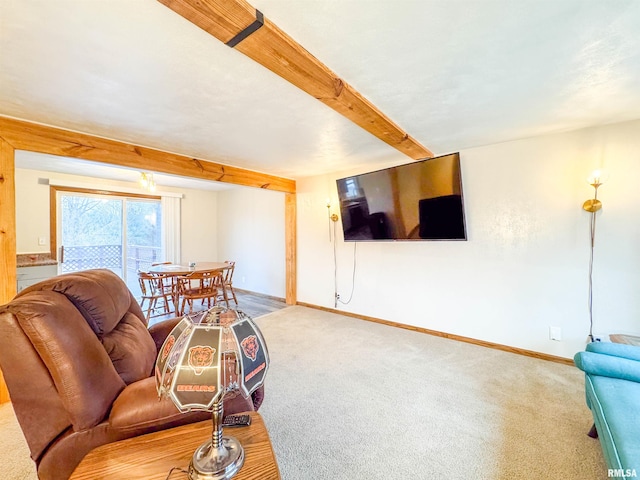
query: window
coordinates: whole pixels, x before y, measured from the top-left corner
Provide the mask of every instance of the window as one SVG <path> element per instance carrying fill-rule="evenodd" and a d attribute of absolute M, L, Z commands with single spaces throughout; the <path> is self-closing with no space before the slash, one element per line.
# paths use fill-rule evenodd
<path fill-rule="evenodd" d="M 96 268 L 108 268 L 122 278 L 136 297 L 140 295 L 137 277 L 137 270 L 146 270 L 154 262 L 163 261 L 165 257 L 162 245 L 162 205 L 159 198 L 121 194 L 94 193 L 90 191 L 72 191 L 57 189 L 57 243 L 60 247 L 59 264 L 59 272 L 64 273 Z"/>
<path fill-rule="evenodd" d="M 350 199 L 355 198 L 362 196 L 362 192 L 359 187 L 357 179 L 353 178 L 347 178 L 345 182 L 346 191 L 345 196 Z"/>

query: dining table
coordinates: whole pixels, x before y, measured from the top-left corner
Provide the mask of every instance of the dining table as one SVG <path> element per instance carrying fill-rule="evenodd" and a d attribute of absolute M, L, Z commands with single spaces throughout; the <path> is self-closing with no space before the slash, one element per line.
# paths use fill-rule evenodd
<path fill-rule="evenodd" d="M 224 262 L 191 262 L 187 265 L 182 264 L 166 263 L 153 265 L 148 269 L 148 273 L 171 278 L 172 290 L 172 298 L 174 305 L 174 312 L 178 315 L 182 315 L 179 306 L 180 300 L 177 285 L 178 277 L 185 276 L 197 272 L 213 272 L 211 273 L 222 272 L 232 266 L 228 263 Z M 228 307 L 228 303 L 226 289 L 223 288 L 223 294 Z"/>

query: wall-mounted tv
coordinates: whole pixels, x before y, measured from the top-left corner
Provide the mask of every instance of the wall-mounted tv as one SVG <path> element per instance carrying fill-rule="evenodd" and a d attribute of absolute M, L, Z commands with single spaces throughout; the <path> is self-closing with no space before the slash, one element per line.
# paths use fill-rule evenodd
<path fill-rule="evenodd" d="M 338 179 L 337 186 L 345 241 L 398 240 L 466 240 L 466 233 L 459 152 L 422 160 L 411 163 L 359 175 Z"/>

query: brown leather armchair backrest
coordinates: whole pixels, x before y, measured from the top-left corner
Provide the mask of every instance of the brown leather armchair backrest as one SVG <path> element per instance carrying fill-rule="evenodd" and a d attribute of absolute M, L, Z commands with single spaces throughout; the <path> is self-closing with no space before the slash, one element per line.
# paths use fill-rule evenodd
<path fill-rule="evenodd" d="M 32 286 L 22 291 L 7 305 L 0 307 L 0 364 L 7 383 L 15 411 L 31 450 L 32 459 L 37 460 L 52 440 L 70 426 L 76 431 L 90 429 L 103 420 L 109 411 L 113 402 L 126 385 L 151 375 L 156 355 L 156 346 L 148 331 L 144 315 L 123 281 L 109 270 L 91 270 L 71 274 L 61 275 Z"/>

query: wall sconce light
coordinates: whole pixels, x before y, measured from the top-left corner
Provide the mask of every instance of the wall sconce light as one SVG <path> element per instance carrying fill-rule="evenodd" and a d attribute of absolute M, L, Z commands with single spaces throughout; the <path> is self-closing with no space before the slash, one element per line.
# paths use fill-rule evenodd
<path fill-rule="evenodd" d="M 602 205 L 601 201 L 597 199 L 598 188 L 606 181 L 607 177 L 603 171 L 598 169 L 593 171 L 587 180 L 590 185 L 594 187 L 594 198 L 588 200 L 583 203 L 583 209 L 589 212 L 594 213 L 601 209 Z"/>
<path fill-rule="evenodd" d="M 591 213 L 590 224 L 590 249 L 589 272 L 589 281 L 588 304 L 590 325 L 589 332 L 588 341 L 594 342 L 593 331 L 593 274 L 594 252 L 595 242 L 596 220 L 596 212 L 602 208 L 602 202 L 597 199 L 598 188 L 608 179 L 608 174 L 599 169 L 593 171 L 586 181 L 594 188 L 594 198 L 584 202 L 582 208 L 586 211 Z"/>
<path fill-rule="evenodd" d="M 339 217 L 338 216 L 338 215 L 334 213 L 332 215 L 331 210 L 331 204 L 329 199 L 327 199 L 327 203 L 328 213 L 329 219 L 333 222 L 337 222 Z"/>
<path fill-rule="evenodd" d="M 156 184 L 153 175 L 153 173 L 141 172 L 139 182 L 140 186 L 144 189 L 150 192 L 154 192 L 156 188 Z"/>
<path fill-rule="evenodd" d="M 338 215 L 334 213 L 332 215 L 331 210 L 331 202 L 329 198 L 327 198 L 326 203 L 327 210 L 329 222 L 329 236 L 330 242 L 332 237 L 331 234 L 331 223 L 334 222 L 334 223 L 338 221 Z"/>

